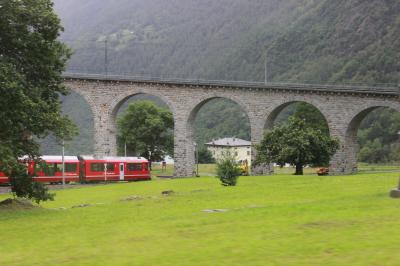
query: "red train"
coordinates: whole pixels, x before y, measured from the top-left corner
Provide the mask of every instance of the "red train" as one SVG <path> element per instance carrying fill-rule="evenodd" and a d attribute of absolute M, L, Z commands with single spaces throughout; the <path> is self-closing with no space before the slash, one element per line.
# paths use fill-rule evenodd
<path fill-rule="evenodd" d="M 151 178 L 149 169 L 148 160 L 142 157 L 108 157 L 96 158 L 93 156 L 65 156 L 64 159 L 65 168 L 64 177 L 66 182 L 81 182 L 104 181 L 127 181 L 150 180 Z M 41 162 L 37 163 L 32 161 L 27 163 L 27 170 L 30 175 L 34 176 L 33 179 L 38 182 L 57 183 L 62 183 L 62 156 L 41 156 Z M 4 184 L 9 183 L 8 177 L 4 173 L 0 172 L 0 183 Z"/>

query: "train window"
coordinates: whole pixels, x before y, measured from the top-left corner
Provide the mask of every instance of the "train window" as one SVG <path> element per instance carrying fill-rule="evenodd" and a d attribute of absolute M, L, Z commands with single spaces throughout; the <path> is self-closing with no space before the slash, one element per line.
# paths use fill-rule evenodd
<path fill-rule="evenodd" d="M 91 171 L 94 172 L 103 172 L 104 170 L 104 163 L 91 163 L 90 166 Z"/>
<path fill-rule="evenodd" d="M 142 164 L 140 163 L 128 163 L 127 165 L 128 171 L 141 171 L 142 169 Z"/>
<path fill-rule="evenodd" d="M 43 172 L 43 168 L 45 167 L 42 167 L 41 163 L 35 163 L 34 166 L 34 171 L 35 173 L 39 172 Z"/>
<path fill-rule="evenodd" d="M 78 171 L 77 170 L 77 164 L 75 163 L 66 163 L 65 166 L 65 172 L 69 173 L 74 172 Z"/>
<path fill-rule="evenodd" d="M 112 163 L 107 163 L 107 171 L 110 172 L 114 172 L 115 169 L 115 165 Z"/>
<path fill-rule="evenodd" d="M 144 168 L 143 170 L 147 171 L 148 169 L 148 165 L 149 164 L 145 163 L 143 164 Z"/>
<path fill-rule="evenodd" d="M 56 169 L 57 165 L 58 164 L 50 163 L 43 163 L 45 164 L 41 164 L 41 171 L 47 176 L 54 176 L 57 168 Z"/>
<path fill-rule="evenodd" d="M 62 172 L 62 163 L 54 163 L 54 168 L 55 172 Z"/>

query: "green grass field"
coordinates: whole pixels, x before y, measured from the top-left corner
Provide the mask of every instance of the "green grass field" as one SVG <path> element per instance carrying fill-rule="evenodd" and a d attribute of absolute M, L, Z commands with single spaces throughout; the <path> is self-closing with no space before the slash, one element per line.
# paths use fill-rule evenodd
<path fill-rule="evenodd" d="M 0 211 L 0 265 L 399 265 L 400 254 L 398 250 L 400 221 L 400 201 L 388 197 L 389 190 L 397 184 L 398 173 L 364 174 L 348 176 L 329 176 L 319 177 L 315 175 L 298 176 L 288 175 L 276 175 L 264 177 L 240 177 L 237 187 L 222 187 L 216 178 L 206 177 L 103 185 L 57 191 L 56 201 L 43 204 L 43 209 L 27 211 Z M 162 196 L 161 191 L 172 190 L 176 193 L 169 196 Z M 122 200 L 131 196 L 139 196 L 143 198 L 129 201 Z M 225 209 L 225 212 L 203 212 L 211 209 Z M 80 204 L 92 204 L 83 208 L 70 208 Z M 10 195 L 0 195 L 1 200 Z"/>
<path fill-rule="evenodd" d="M 386 172 L 400 172 L 400 164 L 390 164 L 386 165 L 382 164 L 378 164 L 358 163 L 358 169 L 360 173 Z M 216 168 L 215 164 L 199 164 L 199 174 L 202 176 L 215 176 Z M 154 178 L 158 175 L 173 175 L 173 165 L 167 165 L 167 169 L 163 173 L 160 165 L 154 165 L 152 173 L 152 177 Z M 277 174 L 284 174 L 289 175 L 295 172 L 295 167 L 275 167 L 274 172 Z M 304 173 L 311 175 L 316 173 L 319 167 L 314 168 L 312 167 L 304 167 Z"/>

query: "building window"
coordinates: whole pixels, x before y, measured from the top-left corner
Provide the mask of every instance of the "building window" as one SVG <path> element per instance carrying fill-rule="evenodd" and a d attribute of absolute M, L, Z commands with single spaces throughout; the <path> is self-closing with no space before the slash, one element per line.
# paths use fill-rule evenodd
<path fill-rule="evenodd" d="M 247 151 L 247 154 L 248 156 L 251 155 L 250 151 Z"/>

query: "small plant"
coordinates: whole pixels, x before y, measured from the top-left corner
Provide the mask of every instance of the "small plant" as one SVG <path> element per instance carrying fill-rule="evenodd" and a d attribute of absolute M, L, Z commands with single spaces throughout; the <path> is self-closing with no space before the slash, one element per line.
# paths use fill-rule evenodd
<path fill-rule="evenodd" d="M 237 162 L 236 163 L 236 158 L 229 153 L 224 153 L 223 158 L 217 161 L 217 176 L 220 180 L 223 186 L 234 186 L 237 184 L 237 180 L 240 175 L 241 175 L 241 170 Z"/>
<path fill-rule="evenodd" d="M 27 174 L 23 166 L 20 166 L 18 170 L 14 172 L 9 176 L 11 185 L 11 189 L 14 197 L 25 198 L 35 201 L 36 203 L 40 203 L 41 201 L 54 200 L 55 193 L 49 193 L 48 188 L 44 184 L 33 181 L 33 178 Z"/>

